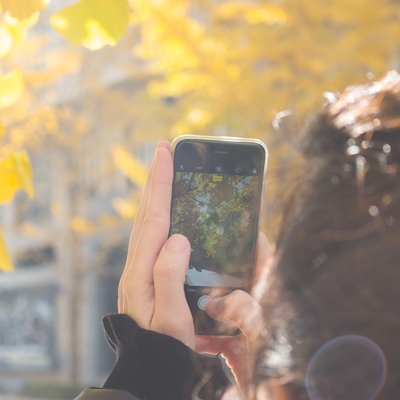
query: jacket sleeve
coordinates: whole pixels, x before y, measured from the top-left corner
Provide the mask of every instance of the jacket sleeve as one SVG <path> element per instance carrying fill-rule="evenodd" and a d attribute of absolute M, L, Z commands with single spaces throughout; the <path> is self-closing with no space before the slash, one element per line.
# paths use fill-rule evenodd
<path fill-rule="evenodd" d="M 106 338 L 117 356 L 117 361 L 102 389 L 88 388 L 75 400 L 190 400 L 194 399 L 205 400 L 219 400 L 230 385 L 230 381 L 224 373 L 221 361 L 218 357 L 198 354 L 179 341 L 171 337 L 141 328 L 129 316 L 122 314 L 111 314 L 103 318 L 103 322 Z"/>

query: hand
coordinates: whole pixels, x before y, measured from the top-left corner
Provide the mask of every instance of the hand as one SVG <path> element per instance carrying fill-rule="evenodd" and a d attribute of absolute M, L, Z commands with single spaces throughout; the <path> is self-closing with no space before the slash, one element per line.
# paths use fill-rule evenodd
<path fill-rule="evenodd" d="M 173 235 L 167 241 L 170 223 L 170 207 L 172 190 L 173 170 L 172 157 L 170 151 L 170 144 L 164 141 L 159 143 L 154 160 L 149 172 L 142 199 L 137 214 L 130 240 L 126 265 L 120 281 L 118 292 L 118 304 L 119 312 L 127 314 L 142 328 L 165 334 L 174 337 L 193 349 L 195 344 L 193 321 L 184 293 L 184 280 L 190 256 L 190 243 L 183 235 Z"/>
<path fill-rule="evenodd" d="M 264 287 L 270 265 L 272 261 L 272 249 L 265 235 L 260 232 L 257 249 L 256 267 L 252 295 L 242 291 L 237 290 L 224 297 L 213 299 L 207 302 L 206 307 L 206 311 L 210 317 L 224 322 L 233 324 L 240 328 L 242 335 L 230 338 L 196 338 L 196 347 L 197 351 L 213 354 L 217 354 L 221 353 L 234 373 L 239 388 L 244 388 L 251 378 L 250 357 L 250 353 L 252 345 L 257 338 L 264 327 L 264 323 L 262 315 L 262 310 L 255 298 L 260 299 L 262 291 Z"/>

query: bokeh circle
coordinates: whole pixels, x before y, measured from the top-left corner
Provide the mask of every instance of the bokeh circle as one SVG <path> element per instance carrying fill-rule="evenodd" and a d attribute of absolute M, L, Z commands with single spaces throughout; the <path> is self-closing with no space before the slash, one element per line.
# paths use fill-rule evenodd
<path fill-rule="evenodd" d="M 373 400 L 378 394 L 382 388 L 385 381 L 387 368 L 385 355 L 381 349 L 375 342 L 370 339 L 360 335 L 343 335 L 330 340 L 319 348 L 310 360 L 306 371 L 305 380 L 306 389 L 310 400 Z"/>

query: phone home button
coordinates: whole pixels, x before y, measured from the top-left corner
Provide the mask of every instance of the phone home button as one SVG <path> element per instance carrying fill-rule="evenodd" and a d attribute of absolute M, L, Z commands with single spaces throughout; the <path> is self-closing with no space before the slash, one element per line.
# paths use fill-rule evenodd
<path fill-rule="evenodd" d="M 205 310 L 206 303 L 210 300 L 210 296 L 206 295 L 202 296 L 198 299 L 198 306 L 201 310 Z"/>

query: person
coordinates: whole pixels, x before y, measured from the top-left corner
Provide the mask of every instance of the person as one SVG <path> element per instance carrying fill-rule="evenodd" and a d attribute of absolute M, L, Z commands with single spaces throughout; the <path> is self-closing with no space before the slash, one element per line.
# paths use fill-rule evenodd
<path fill-rule="evenodd" d="M 190 243 L 181 235 L 168 236 L 172 173 L 172 160 L 167 141 L 159 144 L 132 233 L 126 265 L 119 287 L 119 314 L 106 316 L 104 322 L 106 337 L 117 354 L 116 365 L 101 389 L 88 389 L 79 396 L 78 400 L 225 399 L 316 400 L 393 400 L 400 397 L 400 174 L 400 74 L 391 71 L 378 81 L 348 88 L 337 98 L 331 95 L 322 112 L 315 117 L 301 142 L 306 163 L 287 203 L 281 229 L 272 254 L 265 235 L 260 235 L 256 265 L 257 279 L 252 295 L 236 291 L 225 297 L 208 301 L 206 309 L 210 317 L 235 323 L 243 332 L 242 336 L 226 339 L 195 337 L 190 313 L 184 296 L 183 285 L 190 252 Z M 224 373 L 219 358 L 200 353 L 223 354 L 235 375 L 237 384 L 231 384 Z"/>

